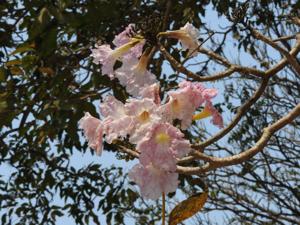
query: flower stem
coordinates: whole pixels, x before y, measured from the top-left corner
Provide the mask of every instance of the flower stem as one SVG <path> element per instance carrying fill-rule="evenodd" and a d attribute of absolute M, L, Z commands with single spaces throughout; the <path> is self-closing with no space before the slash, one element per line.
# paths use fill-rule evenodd
<path fill-rule="evenodd" d="M 163 191 L 162 196 L 162 225 L 165 225 L 165 194 Z"/>

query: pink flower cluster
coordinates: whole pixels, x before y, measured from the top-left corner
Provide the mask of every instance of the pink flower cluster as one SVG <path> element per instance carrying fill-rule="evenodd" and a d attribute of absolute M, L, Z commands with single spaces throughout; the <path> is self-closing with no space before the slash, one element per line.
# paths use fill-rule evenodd
<path fill-rule="evenodd" d="M 113 43 L 116 47 L 115 49 L 111 49 L 110 45 L 105 44 L 103 45 L 96 45 L 94 49 L 92 49 L 92 57 L 94 58 L 93 62 L 102 65 L 102 73 L 108 75 L 112 79 L 117 78 L 121 85 L 125 86 L 128 93 L 135 97 L 139 96 L 143 91 L 143 89 L 157 82 L 156 78 L 154 74 L 147 70 L 147 66 L 149 58 L 149 55 L 146 51 L 142 56 L 143 47 L 145 42 L 144 38 L 138 35 L 134 31 L 134 25 L 130 24 L 124 31 L 117 35 L 113 41 Z M 115 72 L 113 68 L 117 60 L 122 61 L 122 65 L 119 69 L 115 70 Z"/>
<path fill-rule="evenodd" d="M 100 155 L 102 151 L 102 142 L 112 143 L 115 140 L 129 138 L 129 141 L 136 146 L 136 150 L 140 153 L 139 162 L 129 173 L 129 177 L 139 185 L 142 196 L 151 199 L 156 199 L 160 197 L 162 193 L 167 194 L 176 190 L 178 183 L 178 175 L 176 172 L 176 164 L 177 160 L 187 155 L 191 150 L 189 141 L 185 139 L 181 130 L 187 129 L 191 124 L 193 120 L 201 119 L 212 115 L 212 123 L 220 127 L 224 126 L 223 125 L 222 117 L 213 106 L 211 101 L 217 94 L 217 89 L 206 88 L 201 84 L 196 82 L 182 81 L 179 85 L 178 89 L 168 92 L 168 97 L 162 101 L 159 94 L 159 85 L 154 75 L 146 69 L 149 59 L 149 53 L 142 53 L 142 48 L 144 41 L 142 37 L 134 37 L 133 25 L 129 25 L 123 32 L 116 36 L 113 42 L 116 46 L 116 50 L 112 50 L 108 45 L 97 46 L 91 51 L 95 62 L 102 64 L 102 72 L 108 74 L 112 79 L 116 77 L 120 82 L 133 97 L 128 99 L 124 104 L 112 96 L 107 96 L 100 106 L 101 119 L 96 118 L 87 113 L 78 123 L 83 130 L 89 146 L 95 150 Z M 114 71 L 113 68 L 115 60 L 122 60 L 122 67 Z M 174 120 L 179 120 L 181 124 L 180 128 L 173 126 Z M 202 106 L 205 108 L 197 114 L 194 112 Z M 185 26 L 190 29 L 191 23 Z M 188 33 L 185 37 L 185 41 L 187 41 Z M 184 29 L 179 30 L 182 33 Z"/>

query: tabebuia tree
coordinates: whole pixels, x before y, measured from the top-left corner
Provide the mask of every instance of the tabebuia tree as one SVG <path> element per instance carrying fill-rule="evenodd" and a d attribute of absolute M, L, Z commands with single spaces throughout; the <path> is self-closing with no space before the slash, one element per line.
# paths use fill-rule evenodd
<path fill-rule="evenodd" d="M 6 0 L 0 6 L 0 169 L 0 215 L 2 224 L 201 224 L 300 224 L 300 210 L 300 119 L 300 64 L 299 60 L 300 42 L 300 1 L 284 0 L 240 1 L 236 0 L 178 1 L 165 0 L 149 1 L 118 1 L 58 0 L 50 1 L 28 0 Z"/>

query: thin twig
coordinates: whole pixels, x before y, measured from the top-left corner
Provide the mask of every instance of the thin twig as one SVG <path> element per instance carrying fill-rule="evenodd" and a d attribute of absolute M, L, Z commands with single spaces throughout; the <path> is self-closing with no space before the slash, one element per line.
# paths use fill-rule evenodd
<path fill-rule="evenodd" d="M 275 39 L 272 41 L 275 42 L 287 40 L 295 39 L 296 37 L 296 35 L 288 35 L 290 36 L 286 36 Z"/>
<path fill-rule="evenodd" d="M 189 77 L 195 79 L 193 80 L 201 82 L 208 81 L 214 81 L 229 76 L 235 72 L 238 72 L 251 74 L 258 77 L 263 77 L 265 73 L 262 71 L 256 70 L 258 69 L 244 67 L 232 64 L 230 64 L 230 67 L 226 70 L 224 71 L 211 76 L 202 77 L 192 72 L 187 69 L 180 63 L 169 53 L 167 51 L 159 42 L 158 44 L 159 48 L 161 52 L 164 56 L 177 71 L 184 74 Z M 218 56 L 213 53 L 209 51 L 206 53 L 209 54 L 213 55 L 219 59 L 219 60 L 223 60 L 225 62 L 222 58 L 222 57 Z"/>
<path fill-rule="evenodd" d="M 296 58 L 292 56 L 289 52 L 273 41 L 268 37 L 262 34 L 256 30 L 249 26 L 248 27 L 253 35 L 253 36 L 269 45 L 278 51 L 284 56 L 285 56 L 288 61 L 295 70 L 298 76 L 300 76 L 300 65 L 296 59 Z"/>

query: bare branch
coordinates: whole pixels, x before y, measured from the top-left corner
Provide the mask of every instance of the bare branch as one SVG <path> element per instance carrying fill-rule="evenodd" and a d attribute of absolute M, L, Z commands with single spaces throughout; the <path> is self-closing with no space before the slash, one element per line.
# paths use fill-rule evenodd
<path fill-rule="evenodd" d="M 290 35 L 288 36 L 284 36 L 273 40 L 273 42 L 283 41 L 288 40 L 295 39 L 296 37 L 296 35 Z"/>
<path fill-rule="evenodd" d="M 224 66 L 229 67 L 233 66 L 232 65 L 227 59 L 216 53 L 210 50 L 208 50 L 202 47 L 201 47 L 197 50 L 201 53 L 205 54 L 209 56 L 217 61 L 221 62 Z"/>
<path fill-rule="evenodd" d="M 278 51 L 284 56 L 285 56 L 288 61 L 291 65 L 296 71 L 299 77 L 300 75 L 300 65 L 297 61 L 295 57 L 292 56 L 289 52 L 273 41 L 269 38 L 265 36 L 256 30 L 248 26 L 251 31 L 251 32 L 253 35 L 253 36 L 269 45 Z"/>
<path fill-rule="evenodd" d="M 207 172 L 213 170 L 217 168 L 229 166 L 242 163 L 248 160 L 255 155 L 264 149 L 273 134 L 291 122 L 300 115 L 300 102 L 296 107 L 285 116 L 276 122 L 264 129 L 261 137 L 256 143 L 253 147 L 236 155 L 223 158 L 213 157 L 209 156 L 205 156 L 208 162 L 202 167 L 185 167 L 177 166 L 177 172 L 185 174 L 197 174 Z M 199 158 L 204 159 L 203 155 L 199 155 Z"/>
<path fill-rule="evenodd" d="M 292 19 L 290 21 L 295 24 L 299 26 L 300 26 L 300 18 L 298 17 L 293 17 L 289 18 Z"/>
<path fill-rule="evenodd" d="M 194 79 L 195 80 L 200 82 L 217 80 L 229 76 L 235 72 L 239 72 L 244 73 L 251 74 L 258 77 L 262 77 L 266 74 L 263 72 L 253 68 L 243 67 L 238 65 L 230 64 L 225 64 L 229 67 L 226 71 L 218 73 L 214 75 L 205 77 L 202 77 L 192 72 L 187 69 L 180 63 L 169 53 L 167 51 L 161 44 L 158 44 L 161 52 L 164 56 L 178 72 L 182 73 L 189 77 Z M 211 51 L 205 50 L 208 54 L 216 56 L 216 60 L 220 60 L 223 58 L 215 53 L 211 54 L 213 53 Z"/>
<path fill-rule="evenodd" d="M 235 117 L 230 124 L 214 136 L 207 140 L 199 144 L 194 146 L 195 148 L 200 150 L 203 149 L 211 144 L 225 136 L 228 133 L 238 124 L 240 120 L 243 116 L 250 108 L 261 96 L 266 88 L 268 83 L 268 79 L 263 79 L 263 80 L 260 86 L 249 100 L 240 107 L 239 108 Z"/>
<path fill-rule="evenodd" d="M 274 75 L 286 66 L 288 62 L 286 58 L 281 60 L 278 64 L 273 67 L 265 72 L 265 80 L 262 81 L 261 85 L 250 99 L 243 105 L 239 108 L 235 117 L 231 123 L 226 127 L 214 136 L 207 140 L 199 144 L 194 146 L 197 149 L 201 150 L 208 146 L 209 145 L 222 138 L 236 126 L 242 117 L 249 109 L 260 97 L 266 88 L 267 86 L 268 81 L 268 77 L 270 77 Z M 300 50 L 300 43 L 297 43 L 295 47 L 291 50 L 289 54 L 293 56 L 296 56 Z"/>
<path fill-rule="evenodd" d="M 162 28 L 163 31 L 167 29 L 168 27 L 167 28 L 169 17 L 170 11 L 172 7 L 172 1 L 170 0 L 168 0 L 166 4 L 166 8 L 164 17 L 163 21 Z"/>
<path fill-rule="evenodd" d="M 266 74 L 267 76 L 271 76 L 275 74 L 281 70 L 286 66 L 287 66 L 289 62 L 288 62 L 287 58 L 283 58 L 280 62 L 273 67 L 266 71 Z M 299 53 L 300 49 L 300 42 L 298 41 L 295 46 L 289 53 L 290 55 L 294 57 Z"/>
<path fill-rule="evenodd" d="M 123 146 L 119 146 L 118 149 L 118 151 L 126 153 L 131 156 L 135 158 L 139 158 L 139 153 L 137 151 L 133 150 L 130 149 Z"/>

